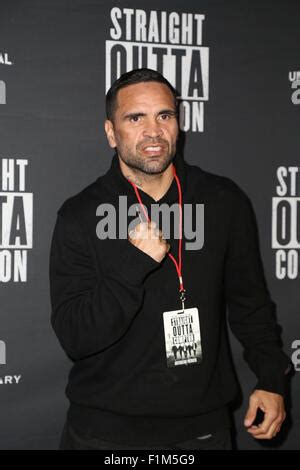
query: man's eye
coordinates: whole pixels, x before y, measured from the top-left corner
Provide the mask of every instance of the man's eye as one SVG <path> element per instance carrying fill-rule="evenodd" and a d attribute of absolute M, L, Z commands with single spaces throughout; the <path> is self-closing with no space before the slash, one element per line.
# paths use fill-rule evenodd
<path fill-rule="evenodd" d="M 140 120 L 141 116 L 132 116 L 131 118 L 130 116 L 130 121 L 133 122 L 138 122 Z"/>
<path fill-rule="evenodd" d="M 163 114 L 160 116 L 162 120 L 168 120 L 170 117 L 170 115 L 168 114 Z"/>

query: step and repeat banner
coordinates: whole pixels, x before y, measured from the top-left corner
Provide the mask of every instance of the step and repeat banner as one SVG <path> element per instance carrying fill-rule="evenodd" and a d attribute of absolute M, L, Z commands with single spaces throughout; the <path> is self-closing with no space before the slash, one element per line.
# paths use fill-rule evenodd
<path fill-rule="evenodd" d="M 36 0 L 1 0 L 0 7 L 0 325 L 0 449 L 57 449 L 68 404 L 64 394 L 71 363 L 65 356 L 50 326 L 49 267 L 49 249 L 57 211 L 65 199 L 81 190 L 109 168 L 112 154 L 103 131 L 105 92 L 120 74 L 133 68 L 148 67 L 162 72 L 180 93 L 180 127 L 184 135 L 184 154 L 187 161 L 211 172 L 230 177 L 240 185 L 252 200 L 258 223 L 261 250 L 267 282 L 274 301 L 284 349 L 291 358 L 295 369 L 288 397 L 290 416 L 280 440 L 263 444 L 253 440 L 243 428 L 243 418 L 255 379 L 244 360 L 241 346 L 230 333 L 233 355 L 244 398 L 234 406 L 237 448 L 242 449 L 299 449 L 300 419 L 300 301 L 300 90 L 299 24 L 300 2 L 296 0 L 275 1 L 195 0 L 176 1 Z"/>

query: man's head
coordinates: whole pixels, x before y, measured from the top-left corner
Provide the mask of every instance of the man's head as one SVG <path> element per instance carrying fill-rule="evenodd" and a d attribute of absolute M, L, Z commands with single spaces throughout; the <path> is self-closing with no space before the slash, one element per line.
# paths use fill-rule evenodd
<path fill-rule="evenodd" d="M 106 96 L 106 108 L 107 118 L 105 122 L 105 129 L 109 144 L 112 148 L 116 148 L 118 154 L 122 161 L 132 169 L 148 174 L 158 174 L 164 171 L 170 164 L 175 154 L 178 135 L 177 104 L 176 93 L 171 84 L 158 72 L 148 69 L 137 69 L 122 75 L 112 86 Z"/>

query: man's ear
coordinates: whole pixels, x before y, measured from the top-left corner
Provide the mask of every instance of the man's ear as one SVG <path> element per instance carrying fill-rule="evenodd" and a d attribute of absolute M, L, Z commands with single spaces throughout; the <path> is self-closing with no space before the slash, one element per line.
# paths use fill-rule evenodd
<path fill-rule="evenodd" d="M 113 124 L 110 120 L 106 119 L 104 125 L 107 138 L 109 144 L 111 148 L 115 148 L 116 146 L 115 136 L 114 131 Z"/>

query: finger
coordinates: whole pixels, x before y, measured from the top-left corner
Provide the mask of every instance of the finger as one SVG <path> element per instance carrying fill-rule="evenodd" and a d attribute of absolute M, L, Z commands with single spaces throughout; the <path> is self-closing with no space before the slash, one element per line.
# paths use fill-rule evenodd
<path fill-rule="evenodd" d="M 140 222 L 136 227 L 138 230 L 144 232 L 142 231 L 147 231 L 148 229 L 148 222 Z"/>
<path fill-rule="evenodd" d="M 149 232 L 152 239 L 160 239 L 158 240 L 162 241 L 164 240 L 162 231 L 157 228 L 149 228 Z"/>
<path fill-rule="evenodd" d="M 281 425 L 282 424 L 278 425 L 276 429 L 275 434 L 276 436 L 281 430 Z"/>
<path fill-rule="evenodd" d="M 148 222 L 148 227 L 151 229 L 155 229 L 157 225 L 154 221 L 153 222 L 152 220 Z"/>
<path fill-rule="evenodd" d="M 159 231 L 156 227 L 156 229 L 154 229 L 154 234 L 156 239 L 161 239 L 162 236 L 160 230 Z"/>
<path fill-rule="evenodd" d="M 268 412 L 270 413 L 265 413 L 263 422 L 256 427 L 253 426 L 247 430 L 254 436 L 256 436 L 268 434 L 269 430 L 277 427 L 280 422 L 280 421 L 277 414 L 273 412 Z"/>
<path fill-rule="evenodd" d="M 250 427 L 254 421 L 255 420 L 258 408 L 258 406 L 257 402 L 250 397 L 248 410 L 247 411 L 246 416 L 245 414 L 244 424 L 246 427 Z"/>
<path fill-rule="evenodd" d="M 129 238 L 134 239 L 136 235 L 136 233 L 134 229 L 133 229 L 129 231 Z"/>
<path fill-rule="evenodd" d="M 265 439 L 271 439 L 275 437 L 277 433 L 278 426 L 278 422 L 276 420 L 274 423 L 273 422 L 267 431 L 268 432 L 258 434 L 256 435 L 251 435 L 256 439 L 260 439 L 258 440 Z"/>
<path fill-rule="evenodd" d="M 143 239 L 147 238 L 148 231 L 147 228 L 147 224 L 143 222 L 138 224 L 137 223 L 133 229 L 129 231 L 129 236 L 134 239 Z"/>

